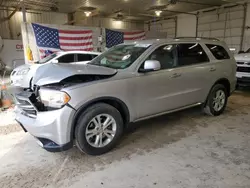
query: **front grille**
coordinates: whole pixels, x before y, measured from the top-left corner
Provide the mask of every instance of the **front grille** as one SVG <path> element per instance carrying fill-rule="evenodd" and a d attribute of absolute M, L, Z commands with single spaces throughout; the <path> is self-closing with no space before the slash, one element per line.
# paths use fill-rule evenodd
<path fill-rule="evenodd" d="M 40 100 L 38 100 L 37 96 L 34 92 L 28 91 L 22 91 L 24 92 L 15 95 L 16 104 L 19 109 L 21 109 L 22 113 L 27 116 L 34 118 L 36 118 L 37 114 L 37 112 L 47 111 L 47 109 L 44 105 Z"/>
<path fill-rule="evenodd" d="M 237 64 L 242 65 L 245 63 L 243 62 L 237 62 Z"/>
<path fill-rule="evenodd" d="M 18 108 L 22 110 L 22 114 L 27 116 L 29 117 L 36 118 L 37 112 L 36 108 L 35 107 L 29 99 L 29 96 L 28 98 L 24 96 L 20 95 L 16 95 L 15 98 L 16 100 L 16 104 Z"/>
<path fill-rule="evenodd" d="M 14 71 L 13 70 L 12 75 L 15 75 L 16 71 Z"/>
<path fill-rule="evenodd" d="M 250 74 L 250 67 L 237 67 L 237 72 L 249 72 Z"/>

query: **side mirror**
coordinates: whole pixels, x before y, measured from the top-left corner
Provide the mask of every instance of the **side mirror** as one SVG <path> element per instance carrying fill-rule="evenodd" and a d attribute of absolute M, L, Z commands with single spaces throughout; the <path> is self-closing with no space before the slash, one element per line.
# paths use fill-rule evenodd
<path fill-rule="evenodd" d="M 55 59 L 50 62 L 52 63 L 56 63 L 60 62 L 56 59 Z"/>
<path fill-rule="evenodd" d="M 144 67 L 139 69 L 139 72 L 145 73 L 148 72 L 157 71 L 161 69 L 161 65 L 159 61 L 155 60 L 147 60 L 146 62 L 145 60 Z"/>

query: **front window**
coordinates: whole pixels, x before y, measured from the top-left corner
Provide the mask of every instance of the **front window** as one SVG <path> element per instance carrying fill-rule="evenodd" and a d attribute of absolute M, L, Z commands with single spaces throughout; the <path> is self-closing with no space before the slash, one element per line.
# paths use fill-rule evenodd
<path fill-rule="evenodd" d="M 57 53 L 54 53 L 42 59 L 37 62 L 39 64 L 43 64 L 49 61 L 57 56 Z"/>
<path fill-rule="evenodd" d="M 90 62 L 89 64 L 101 66 L 103 66 L 115 69 L 124 69 L 128 67 L 137 60 L 137 58 L 151 45 L 139 44 L 133 44 L 131 45 L 119 45 L 112 48 L 106 52 L 97 57 L 94 61 Z"/>

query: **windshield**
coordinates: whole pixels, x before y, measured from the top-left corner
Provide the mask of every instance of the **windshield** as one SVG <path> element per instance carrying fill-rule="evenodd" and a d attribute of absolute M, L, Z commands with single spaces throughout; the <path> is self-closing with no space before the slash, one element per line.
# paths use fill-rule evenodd
<path fill-rule="evenodd" d="M 134 44 L 130 45 L 119 45 L 112 48 L 105 52 L 94 60 L 88 64 L 103 66 L 116 69 L 124 69 L 128 67 L 150 46 L 151 45 Z"/>
<path fill-rule="evenodd" d="M 52 54 L 42 59 L 37 62 L 39 64 L 43 64 L 49 61 L 57 56 L 57 54 L 55 53 Z"/>

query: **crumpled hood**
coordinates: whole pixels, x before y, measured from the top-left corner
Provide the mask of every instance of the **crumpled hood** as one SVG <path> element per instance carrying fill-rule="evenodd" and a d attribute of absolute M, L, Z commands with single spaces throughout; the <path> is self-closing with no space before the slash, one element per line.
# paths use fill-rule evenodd
<path fill-rule="evenodd" d="M 31 65 L 29 64 L 26 64 L 19 66 L 14 69 L 13 71 L 17 72 L 24 69 L 29 68 L 30 68 Z"/>
<path fill-rule="evenodd" d="M 234 56 L 236 61 L 250 61 L 250 53 L 241 53 L 243 54 L 238 54 Z"/>
<path fill-rule="evenodd" d="M 17 71 L 23 70 L 29 68 L 31 70 L 36 70 L 39 66 L 40 68 L 41 64 L 25 64 L 20 66 L 19 66 L 14 69 L 14 71 L 19 72 Z"/>
<path fill-rule="evenodd" d="M 40 86 L 59 82 L 62 80 L 71 76 L 78 75 L 112 75 L 116 74 L 117 70 L 105 67 L 92 65 L 88 64 L 84 65 L 76 64 L 57 64 L 49 63 L 38 68 L 34 77 L 33 76 L 32 85 L 38 85 Z"/>

